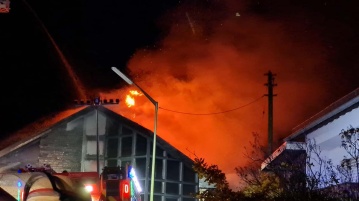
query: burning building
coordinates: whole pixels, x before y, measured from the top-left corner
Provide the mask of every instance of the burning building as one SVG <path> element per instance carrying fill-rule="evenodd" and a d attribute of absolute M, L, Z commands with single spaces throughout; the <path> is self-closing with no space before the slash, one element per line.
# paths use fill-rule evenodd
<path fill-rule="evenodd" d="M 141 196 L 141 200 L 148 201 L 150 194 L 150 188 L 153 136 L 153 132 L 130 120 L 112 111 L 111 106 L 99 105 L 90 105 L 88 106 L 82 106 L 78 111 L 48 127 L 33 132 L 23 133 L 21 140 L 9 144 L 0 151 L 0 172 L 7 172 L 16 171 L 20 168 L 30 164 L 37 166 L 44 164 L 49 164 L 57 172 L 62 172 L 65 170 L 69 172 L 91 172 L 96 171 L 100 172 L 105 167 L 124 167 L 129 164 L 136 169 L 138 180 L 143 190 Z M 199 185 L 198 175 L 193 171 L 192 167 L 193 161 L 161 138 L 157 136 L 156 147 L 156 162 L 154 180 L 154 200 L 171 200 L 194 201 L 193 195 L 198 191 Z"/>

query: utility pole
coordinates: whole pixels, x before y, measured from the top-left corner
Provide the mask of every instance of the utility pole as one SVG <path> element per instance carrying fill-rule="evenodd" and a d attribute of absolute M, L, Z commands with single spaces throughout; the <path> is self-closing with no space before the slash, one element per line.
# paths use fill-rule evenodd
<path fill-rule="evenodd" d="M 268 82 L 265 84 L 268 88 L 268 94 L 265 94 L 265 96 L 268 96 L 268 157 L 273 151 L 273 97 L 277 95 L 275 94 L 273 94 L 273 87 L 278 85 L 274 83 L 274 76 L 276 76 L 276 74 L 272 74 L 271 70 L 267 72 L 269 73 L 263 74 L 268 77 Z"/>

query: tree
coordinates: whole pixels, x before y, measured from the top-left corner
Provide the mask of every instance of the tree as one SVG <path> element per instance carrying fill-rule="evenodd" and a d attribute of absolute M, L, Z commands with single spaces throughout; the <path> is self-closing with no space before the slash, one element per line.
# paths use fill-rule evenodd
<path fill-rule="evenodd" d="M 219 169 L 217 165 L 208 165 L 203 158 L 196 157 L 194 160 L 194 164 L 193 167 L 194 171 L 198 173 L 198 177 L 206 182 L 210 185 L 213 184 L 214 188 L 207 189 L 201 192 L 197 192 L 196 198 L 205 201 L 235 201 L 240 199 L 241 195 L 231 190 L 227 181 L 224 173 Z"/>
<path fill-rule="evenodd" d="M 355 183 L 355 185 L 346 190 L 350 192 L 351 196 L 355 199 L 359 199 L 359 128 L 354 128 L 353 126 L 349 126 L 346 130 L 344 128 L 339 134 L 341 137 L 342 141 L 341 142 L 341 147 L 343 147 L 348 154 L 349 158 L 345 157 L 342 161 L 342 163 L 338 166 L 338 170 L 342 175 L 342 182 L 349 183 Z"/>
<path fill-rule="evenodd" d="M 301 153 L 294 159 L 291 154 L 286 155 L 283 152 L 281 161 L 274 161 L 272 157 L 267 155 L 265 147 L 259 144 L 259 135 L 255 133 L 253 135 L 253 142 L 250 143 L 251 147 L 250 149 L 246 149 L 245 155 L 249 162 L 247 166 L 235 168 L 237 173 L 237 174 L 246 185 L 242 190 L 246 198 L 253 198 L 252 200 L 303 200 L 317 200 L 336 200 L 326 191 L 321 191 L 317 189 L 324 184 L 320 183 L 324 181 L 327 186 L 334 183 L 336 174 L 333 177 L 333 166 L 330 161 L 324 160 L 320 155 L 320 150 L 314 141 L 310 143 L 299 143 L 296 145 L 300 146 Z M 320 163 L 320 171 L 318 172 L 312 171 L 314 163 Z M 264 161 L 267 166 L 265 170 L 261 170 L 260 166 Z M 314 154 L 317 156 L 314 162 L 310 155 Z M 309 171 L 306 175 L 306 170 Z"/>

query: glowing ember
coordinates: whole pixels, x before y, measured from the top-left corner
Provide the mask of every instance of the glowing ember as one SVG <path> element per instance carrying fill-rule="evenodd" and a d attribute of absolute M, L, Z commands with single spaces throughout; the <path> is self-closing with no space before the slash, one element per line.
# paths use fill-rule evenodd
<path fill-rule="evenodd" d="M 144 95 L 139 92 L 135 90 L 130 90 L 129 92 L 130 94 L 126 96 L 126 101 L 125 101 L 127 106 L 130 107 L 134 106 L 135 104 L 135 100 L 134 96 L 140 96 Z"/>

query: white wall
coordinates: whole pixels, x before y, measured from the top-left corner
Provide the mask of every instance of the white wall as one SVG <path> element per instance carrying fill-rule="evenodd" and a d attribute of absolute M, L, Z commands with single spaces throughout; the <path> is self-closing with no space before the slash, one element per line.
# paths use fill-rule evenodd
<path fill-rule="evenodd" d="M 359 109 L 355 109 L 343 115 L 338 118 L 307 135 L 307 141 L 314 140 L 317 146 L 321 150 L 320 157 L 327 160 L 330 159 L 335 167 L 340 164 L 344 157 L 350 158 L 345 150 L 341 145 L 341 141 L 340 132 L 347 129 L 351 126 L 355 128 L 359 127 Z M 312 169 L 318 172 L 320 168 L 318 162 L 313 162 L 314 167 Z M 318 160 L 314 154 L 313 154 L 310 155 L 312 161 Z"/>

